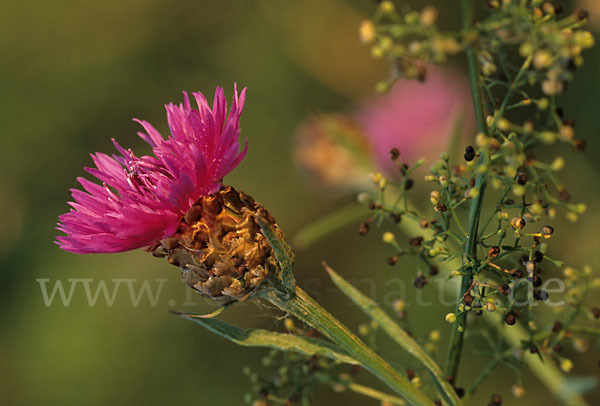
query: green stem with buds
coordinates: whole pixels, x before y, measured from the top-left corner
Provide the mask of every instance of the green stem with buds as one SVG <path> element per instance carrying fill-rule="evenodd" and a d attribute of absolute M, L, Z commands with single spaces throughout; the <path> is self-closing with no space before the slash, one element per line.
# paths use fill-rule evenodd
<path fill-rule="evenodd" d="M 466 327 L 466 314 L 458 311 L 460 300 L 469 289 L 472 283 L 472 271 L 463 276 L 461 281 L 459 301 L 457 305 L 457 320 L 454 324 L 449 343 L 445 368 L 444 372 L 453 383 L 457 377 Z M 486 174 L 479 174 L 476 178 L 474 189 L 479 192 L 472 200 L 469 213 L 469 220 L 467 237 L 464 254 L 464 262 L 476 260 L 478 228 L 481 214 L 481 210 L 486 186 Z M 479 77 L 478 64 L 473 46 L 469 44 L 466 49 L 472 95 L 478 131 L 484 133 L 486 132 L 486 126 Z M 472 28 L 473 11 L 472 0 L 462 0 L 463 18 L 463 27 L 467 32 Z"/>
<path fill-rule="evenodd" d="M 418 405 L 433 405 L 432 401 L 422 392 L 413 385 L 399 372 L 391 366 L 370 348 L 343 324 L 323 308 L 300 288 L 296 287 L 295 294 L 291 297 L 284 297 L 271 290 L 265 293 L 263 297 L 282 310 L 291 314 L 319 331 L 330 339 L 351 356 L 358 360 L 361 364 L 397 393 L 406 399 L 409 404 Z"/>

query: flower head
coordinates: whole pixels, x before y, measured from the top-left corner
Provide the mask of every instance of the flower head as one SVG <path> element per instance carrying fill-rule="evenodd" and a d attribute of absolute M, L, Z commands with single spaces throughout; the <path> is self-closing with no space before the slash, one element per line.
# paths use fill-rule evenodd
<path fill-rule="evenodd" d="M 111 156 L 101 153 L 91 154 L 96 167 L 85 170 L 101 181 L 101 185 L 82 178 L 77 178 L 84 190 L 72 189 L 72 209 L 59 217 L 58 229 L 68 235 L 57 237 L 57 243 L 62 249 L 77 253 L 98 253 L 119 252 L 152 245 L 175 232 L 182 217 L 200 197 L 219 191 L 222 178 L 238 165 L 246 153 L 247 146 L 240 152 L 239 139 L 239 122 L 245 99 L 245 88 L 238 97 L 236 88 L 229 115 L 223 89 L 219 87 L 215 93 L 212 109 L 202 93 L 192 93 L 199 108 L 192 108 L 188 94 L 184 92 L 184 103 L 179 105 L 171 103 L 165 106 L 171 135 L 165 140 L 149 122 L 137 120 L 146 131 L 137 134 L 152 147 L 154 156 L 137 156 L 129 149 L 122 148 L 114 139 L 113 143 L 119 153 Z"/>
<path fill-rule="evenodd" d="M 461 136 L 473 130 L 475 126 L 472 112 L 468 83 L 450 71 L 430 67 L 425 82 L 403 80 L 396 82 L 387 94 L 378 96 L 362 105 L 350 114 L 321 114 L 306 121 L 296 131 L 295 161 L 316 185 L 325 187 L 329 194 L 333 191 L 364 190 L 369 172 L 381 172 L 392 180 L 399 175 L 398 163 L 416 162 L 421 158 L 435 160 L 448 146 L 456 133 Z M 390 151 L 396 152 L 390 157 Z"/>
<path fill-rule="evenodd" d="M 223 186 L 219 191 L 201 197 L 185 214 L 178 224 L 177 230 L 173 235 L 163 239 L 150 249 L 153 255 L 166 258 L 171 264 L 180 267 L 183 279 L 196 292 L 221 304 L 245 300 L 260 291 L 259 287 L 272 275 L 279 274 L 279 266 L 273 249 L 261 229 L 259 219 L 268 224 L 279 238 L 284 238 L 272 215 L 259 203 L 250 196 L 229 186 Z"/>

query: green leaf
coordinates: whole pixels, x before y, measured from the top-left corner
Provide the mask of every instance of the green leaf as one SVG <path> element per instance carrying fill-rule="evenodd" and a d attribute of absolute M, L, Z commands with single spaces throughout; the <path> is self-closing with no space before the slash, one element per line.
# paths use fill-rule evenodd
<path fill-rule="evenodd" d="M 295 289 L 295 283 L 293 275 L 293 267 L 294 255 L 289 245 L 275 231 L 269 222 L 257 215 L 257 220 L 263 234 L 267 239 L 272 247 L 281 270 L 282 282 L 289 293 L 293 293 Z"/>
<path fill-rule="evenodd" d="M 295 335 L 272 332 L 261 329 L 242 329 L 217 319 L 203 318 L 196 317 L 192 314 L 179 314 L 180 317 L 190 320 L 227 339 L 239 345 L 251 347 L 266 347 L 273 348 L 284 351 L 294 351 L 309 356 L 317 355 L 329 358 L 340 362 L 355 365 L 360 363 L 335 346 L 323 340 Z"/>
<path fill-rule="evenodd" d="M 368 209 L 364 206 L 354 203 L 330 213 L 303 227 L 292 239 L 292 243 L 297 252 L 307 248 L 328 235 L 341 228 L 365 218 L 369 215 Z"/>
<path fill-rule="evenodd" d="M 447 403 L 451 405 L 460 405 L 462 404 L 455 391 L 451 385 L 446 380 L 441 369 L 433 359 L 391 318 L 372 300 L 358 290 L 338 274 L 325 263 L 322 263 L 335 285 L 381 327 L 392 339 L 424 365 L 430 373 L 437 390 Z"/>

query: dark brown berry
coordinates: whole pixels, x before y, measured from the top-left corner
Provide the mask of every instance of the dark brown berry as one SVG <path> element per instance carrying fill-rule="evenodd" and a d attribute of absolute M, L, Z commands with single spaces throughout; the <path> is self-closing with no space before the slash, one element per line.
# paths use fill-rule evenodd
<path fill-rule="evenodd" d="M 546 301 L 548 298 L 549 297 L 547 292 L 543 290 L 538 289 L 534 289 L 533 294 L 534 299 L 537 300 L 542 301 Z"/>
<path fill-rule="evenodd" d="M 526 185 L 528 179 L 526 174 L 522 172 L 519 172 L 517 176 L 517 183 L 520 185 Z"/>
<path fill-rule="evenodd" d="M 439 212 L 443 213 L 447 211 L 447 208 L 445 204 L 441 203 L 440 203 L 436 205 L 434 209 Z"/>
<path fill-rule="evenodd" d="M 597 319 L 600 318 L 600 308 L 596 307 L 595 307 L 591 309 L 591 314 L 592 312 L 593 317 Z"/>
<path fill-rule="evenodd" d="M 415 278 L 414 283 L 415 287 L 418 289 L 422 289 L 428 282 L 427 278 L 423 275 L 419 275 Z"/>
<path fill-rule="evenodd" d="M 359 234 L 363 236 L 365 236 L 369 231 L 370 227 L 368 223 L 364 222 L 365 223 L 361 223 L 361 224 L 359 227 Z"/>
<path fill-rule="evenodd" d="M 471 306 L 473 302 L 473 296 L 469 294 L 468 294 L 464 296 L 463 301 L 466 306 Z"/>
<path fill-rule="evenodd" d="M 506 316 L 505 318 L 505 322 L 509 325 L 511 325 L 511 326 L 515 324 L 517 320 L 517 314 L 513 311 L 509 311 Z"/>
<path fill-rule="evenodd" d="M 395 265 L 398 260 L 398 256 L 396 255 L 397 256 L 388 257 L 387 260 L 388 265 L 392 266 Z"/>
<path fill-rule="evenodd" d="M 557 333 L 561 331 L 563 327 L 562 323 L 560 321 L 556 321 L 553 326 L 552 328 L 552 332 L 555 333 Z"/>
<path fill-rule="evenodd" d="M 402 219 L 403 218 L 399 215 L 395 213 L 390 213 L 390 218 L 396 223 L 400 223 Z"/>
<path fill-rule="evenodd" d="M 500 248 L 497 246 L 493 246 L 489 249 L 488 253 L 488 256 L 491 258 L 496 258 L 500 253 Z"/>
<path fill-rule="evenodd" d="M 576 16 L 578 20 L 584 20 L 589 18 L 589 13 L 588 11 L 584 9 L 581 9 L 576 12 Z"/>
<path fill-rule="evenodd" d="M 542 283 L 542 279 L 539 275 L 535 274 L 528 278 L 529 282 L 535 287 L 540 287 Z"/>
<path fill-rule="evenodd" d="M 436 266 L 430 266 L 429 273 L 429 275 L 434 276 L 436 276 L 439 272 L 439 268 Z"/>
<path fill-rule="evenodd" d="M 571 197 L 570 194 L 567 189 L 563 186 L 561 186 L 558 191 L 560 199 L 564 201 L 569 201 Z"/>
<path fill-rule="evenodd" d="M 587 144 L 585 140 L 581 139 L 577 139 L 573 141 L 573 147 L 575 151 L 580 152 L 585 150 L 587 146 Z"/>
<path fill-rule="evenodd" d="M 502 398 L 501 396 L 497 394 L 493 394 L 491 397 L 491 399 L 489 405 L 492 406 L 501 406 L 502 404 Z"/>
<path fill-rule="evenodd" d="M 511 271 L 511 275 L 514 279 L 518 279 L 523 278 L 524 274 L 523 270 L 519 269 L 517 270 L 513 270 Z"/>
<path fill-rule="evenodd" d="M 509 285 L 508 284 L 504 284 L 504 285 L 498 287 L 499 292 L 504 295 L 509 295 L 511 291 L 511 289 Z"/>
<path fill-rule="evenodd" d="M 551 236 L 554 232 L 554 228 L 551 226 L 545 225 L 547 226 L 542 227 L 542 235 L 547 237 Z"/>
<path fill-rule="evenodd" d="M 465 150 L 464 159 L 469 162 L 470 161 L 472 161 L 475 157 L 475 151 L 473 147 L 471 146 L 467 146 Z"/>
<path fill-rule="evenodd" d="M 396 161 L 399 157 L 400 156 L 400 152 L 398 148 L 391 148 L 389 152 L 390 158 L 392 161 Z"/>
<path fill-rule="evenodd" d="M 416 237 L 413 237 L 409 238 L 409 244 L 412 246 L 421 246 L 424 240 L 424 238 L 420 236 Z"/>

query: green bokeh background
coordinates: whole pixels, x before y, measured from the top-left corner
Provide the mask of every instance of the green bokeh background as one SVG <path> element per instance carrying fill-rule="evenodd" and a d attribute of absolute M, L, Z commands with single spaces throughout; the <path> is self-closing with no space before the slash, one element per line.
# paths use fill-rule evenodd
<path fill-rule="evenodd" d="M 186 290 L 176 269 L 142 251 L 108 255 L 76 255 L 61 251 L 53 243 L 57 215 L 67 210 L 68 189 L 76 186 L 75 177 L 84 175 L 83 167 L 91 165 L 90 151 L 112 152 L 111 137 L 143 154 L 150 151 L 135 135 L 138 128 L 131 117 L 146 119 L 167 134 L 163 103 L 181 100 L 181 90 L 211 92 L 221 84 L 230 98 L 234 82 L 249 89 L 241 127 L 251 146 L 246 159 L 226 180 L 268 206 L 287 235 L 345 202 L 311 189 L 294 167 L 291 157 L 294 127 L 314 111 L 343 111 L 373 95 L 373 84 L 388 74 L 386 64 L 372 60 L 357 38 L 358 23 L 372 12 L 373 2 L 366 0 L 213 0 L 168 2 L 155 0 L 106 1 L 100 2 L 27 0 L 3 4 L 0 22 L 0 80 L 2 91 L 0 102 L 0 213 L 0 305 L 0 404 L 170 404 L 239 405 L 251 385 L 242 373 L 243 365 L 258 365 L 267 350 L 240 348 L 167 312 L 172 309 L 209 313 L 215 306 L 195 297 L 196 306 L 186 306 Z M 589 204 L 588 216 L 576 225 L 558 220 L 555 248 L 570 263 L 600 267 L 597 252 L 600 221 L 598 198 L 598 112 L 600 89 L 600 47 L 588 53 L 585 65 L 561 102 L 568 115 L 576 119 L 578 134 L 589 142 L 584 154 L 563 153 L 569 165 L 563 176 L 573 197 Z M 297 254 L 296 276 L 300 284 L 311 288 L 324 305 L 354 328 L 365 319 L 328 282 L 319 264 L 323 258 L 351 280 L 370 278 L 377 283 L 376 297 L 381 300 L 395 288 L 385 283 L 392 277 L 404 278 L 408 287 L 414 274 L 411 261 L 390 269 L 384 262 L 389 252 L 375 233 L 370 239 L 359 238 L 354 225 L 331 235 L 322 244 Z M 151 306 L 145 297 L 134 307 L 123 285 L 112 308 L 101 299 L 91 308 L 79 285 L 69 306 L 46 306 L 36 279 L 67 282 L 69 278 L 92 278 L 95 282 L 117 278 L 136 279 L 136 289 L 147 279 L 156 288 L 156 279 L 166 279 L 156 306 Z M 527 397 L 517 401 L 509 394 L 516 375 L 503 367 L 479 391 L 474 404 L 485 404 L 493 391 L 503 394 L 508 405 L 555 404 L 534 378 L 526 377 Z M 225 312 L 224 319 L 247 327 L 281 328 L 274 312 L 244 303 Z M 447 308 L 430 307 L 412 310 L 412 327 L 418 335 L 440 325 Z M 590 350 L 585 356 L 567 348 L 578 375 L 596 375 L 599 356 L 596 342 L 590 340 Z M 374 401 L 321 388 L 314 404 L 376 405 Z M 461 382 L 466 385 L 486 364 L 467 347 Z M 437 1 L 442 19 L 450 24 L 456 17 L 456 7 Z M 396 350 L 383 340 L 380 349 L 393 354 Z M 434 299 L 437 295 L 433 285 L 423 294 Z M 414 291 L 407 290 L 405 300 L 414 303 Z M 447 326 L 442 325 L 443 342 L 447 336 Z"/>

